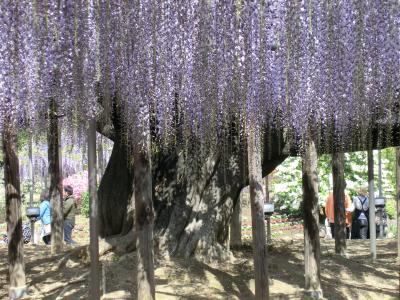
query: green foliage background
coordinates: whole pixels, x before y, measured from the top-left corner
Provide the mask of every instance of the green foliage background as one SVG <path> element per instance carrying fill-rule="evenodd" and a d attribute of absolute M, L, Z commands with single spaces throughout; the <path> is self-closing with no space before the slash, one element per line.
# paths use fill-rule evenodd
<path fill-rule="evenodd" d="M 276 205 L 276 209 L 283 213 L 294 215 L 299 215 L 302 198 L 302 162 L 300 157 L 289 157 L 279 166 L 273 174 L 270 186 L 271 193 Z M 346 193 L 351 197 L 357 195 L 358 188 L 363 187 L 368 187 L 367 162 L 367 152 L 354 152 L 345 154 L 345 179 L 347 184 Z M 382 163 L 382 194 L 388 201 L 388 213 L 390 217 L 394 218 L 395 208 L 395 190 L 396 186 L 395 161 L 395 148 L 388 148 L 381 151 Z M 332 184 L 331 155 L 321 155 L 318 160 L 319 197 L 319 204 L 324 207 L 326 199 L 333 188 Z M 376 195 L 378 195 L 378 151 L 374 151 L 374 159 L 375 187 Z"/>
<path fill-rule="evenodd" d="M 89 192 L 85 192 L 82 194 L 81 205 L 81 214 L 86 217 L 89 217 Z"/>

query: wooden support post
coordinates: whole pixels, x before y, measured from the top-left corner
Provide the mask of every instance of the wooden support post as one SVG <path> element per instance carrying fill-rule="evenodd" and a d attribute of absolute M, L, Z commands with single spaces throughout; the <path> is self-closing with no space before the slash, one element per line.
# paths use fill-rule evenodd
<path fill-rule="evenodd" d="M 88 172 L 89 194 L 90 204 L 89 208 L 90 218 L 90 279 L 90 298 L 96 300 L 100 299 L 100 287 L 99 264 L 99 242 L 98 237 L 99 233 L 98 210 L 97 187 L 97 178 L 96 155 L 96 123 L 95 119 L 89 120 L 88 137 Z"/>
<path fill-rule="evenodd" d="M 321 286 L 320 265 L 320 248 L 319 225 L 318 185 L 317 166 L 317 151 L 314 143 L 311 139 L 307 144 L 304 152 L 302 164 L 303 209 L 304 223 L 304 244 L 305 282 L 305 289 L 307 296 L 316 299 L 323 298 Z"/>
<path fill-rule="evenodd" d="M 374 261 L 376 260 L 376 230 L 375 215 L 374 180 L 374 167 L 373 154 L 373 150 L 369 150 L 368 153 L 368 174 L 369 196 L 369 219 L 370 241 L 370 249 L 373 262 Z"/>
<path fill-rule="evenodd" d="M 380 198 L 383 197 L 382 188 L 382 165 L 381 154 L 381 150 L 378 150 L 378 194 Z M 383 209 L 380 209 L 379 214 L 379 238 L 383 238 L 384 237 L 383 230 L 384 232 L 383 219 Z"/>
<path fill-rule="evenodd" d="M 82 151 L 81 160 L 82 168 L 83 172 L 85 170 L 85 166 L 87 165 L 86 155 L 87 151 L 85 143 L 83 143 L 82 147 Z"/>
<path fill-rule="evenodd" d="M 333 153 L 332 156 L 333 187 L 334 209 L 334 224 L 335 246 L 335 253 L 342 256 L 346 256 L 346 234 L 345 211 L 345 195 L 344 188 L 345 190 L 344 171 L 344 153 Z"/>
<path fill-rule="evenodd" d="M 34 180 L 33 159 L 33 151 L 32 132 L 30 129 L 29 134 L 28 148 L 29 164 L 29 177 L 30 183 L 29 187 L 30 191 L 29 196 L 30 194 L 29 201 L 29 206 L 32 207 L 33 205 L 34 187 L 35 183 Z M 38 242 L 39 241 L 35 241 L 35 222 L 31 220 L 31 243 L 34 244 Z"/>
<path fill-rule="evenodd" d="M 230 247 L 239 247 L 242 245 L 241 234 L 242 219 L 241 208 L 241 196 L 239 195 L 233 210 L 232 219 L 230 225 Z"/>
<path fill-rule="evenodd" d="M 269 178 L 268 174 L 265 178 L 265 203 L 270 203 L 269 190 Z M 267 243 L 271 243 L 271 220 L 269 214 L 266 221 L 267 223 Z"/>
<path fill-rule="evenodd" d="M 97 156 L 98 164 L 98 176 L 101 178 L 103 176 L 104 172 L 104 166 L 103 141 L 101 134 L 98 140 L 97 151 L 98 149 L 98 158 Z"/>
<path fill-rule="evenodd" d="M 61 170 L 60 163 L 61 159 L 60 146 L 59 148 L 60 138 L 59 122 L 58 120 L 56 102 L 52 99 L 49 115 L 49 127 L 47 136 L 48 144 L 48 158 L 49 168 L 50 184 L 49 193 L 51 201 L 52 212 L 51 227 L 51 253 L 54 254 L 59 253 L 63 247 L 63 221 L 62 198 L 63 192 Z"/>
<path fill-rule="evenodd" d="M 383 197 L 382 186 L 382 165 L 381 150 L 378 150 L 378 193 L 379 197 Z"/>
<path fill-rule="evenodd" d="M 397 258 L 399 263 L 400 261 L 400 147 L 396 147 L 396 183 L 397 203 L 397 240 L 398 256 Z"/>
<path fill-rule="evenodd" d="M 153 206 L 152 193 L 151 155 L 151 139 L 149 130 L 144 135 L 144 143 L 136 143 L 134 146 L 134 184 L 135 206 L 135 224 L 137 236 L 137 282 L 138 292 L 137 299 L 150 300 L 155 299 L 154 261 L 153 244 L 154 210 Z"/>
<path fill-rule="evenodd" d="M 27 290 L 25 272 L 23 246 L 22 221 L 21 210 L 21 200 L 20 187 L 19 166 L 17 140 L 16 132 L 8 117 L 4 124 L 3 139 L 4 169 L 5 195 L 6 197 L 6 214 L 8 245 L 8 252 L 9 274 L 10 282 L 9 295 L 10 299 L 18 299 L 25 295 Z"/>
<path fill-rule="evenodd" d="M 266 238 L 263 208 L 264 200 L 264 193 L 262 185 L 261 149 L 260 135 L 257 129 L 250 127 L 249 129 L 247 142 L 248 144 L 249 180 L 250 186 L 250 197 L 252 221 L 252 229 L 253 251 L 255 275 L 255 300 L 265 299 L 269 299 L 269 288 L 267 262 L 266 249 Z"/>

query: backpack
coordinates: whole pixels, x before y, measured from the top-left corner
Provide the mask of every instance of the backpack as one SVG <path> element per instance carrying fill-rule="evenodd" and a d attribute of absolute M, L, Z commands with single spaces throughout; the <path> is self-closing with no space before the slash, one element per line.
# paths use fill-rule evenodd
<path fill-rule="evenodd" d="M 365 199 L 361 199 L 358 195 L 358 199 L 360 200 L 361 204 L 361 213 L 359 215 L 357 219 L 360 220 L 367 220 L 366 214 L 364 213 L 366 213 L 368 209 L 366 210 L 364 210 L 364 205 L 366 201 L 369 198 L 365 197 L 363 198 Z"/>

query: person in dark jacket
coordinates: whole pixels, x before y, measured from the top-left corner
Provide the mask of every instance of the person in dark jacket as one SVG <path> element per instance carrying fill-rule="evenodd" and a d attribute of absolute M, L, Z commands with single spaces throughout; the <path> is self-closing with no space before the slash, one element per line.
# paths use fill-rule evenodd
<path fill-rule="evenodd" d="M 72 245 L 76 244 L 76 242 L 72 240 L 72 231 L 75 226 L 75 218 L 77 207 L 75 199 L 73 196 L 73 189 L 70 185 L 66 185 L 64 188 L 64 205 L 63 209 L 64 221 L 64 241 L 65 241 L 67 245 Z"/>

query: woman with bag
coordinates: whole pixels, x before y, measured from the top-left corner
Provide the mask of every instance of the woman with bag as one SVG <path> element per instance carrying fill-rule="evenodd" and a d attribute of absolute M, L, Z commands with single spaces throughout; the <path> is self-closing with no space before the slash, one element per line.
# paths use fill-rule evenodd
<path fill-rule="evenodd" d="M 51 207 L 48 192 L 44 191 L 41 193 L 41 197 L 40 212 L 38 217 L 37 220 L 41 220 L 42 226 L 41 232 L 41 236 L 43 241 L 46 245 L 49 245 L 51 241 Z"/>

